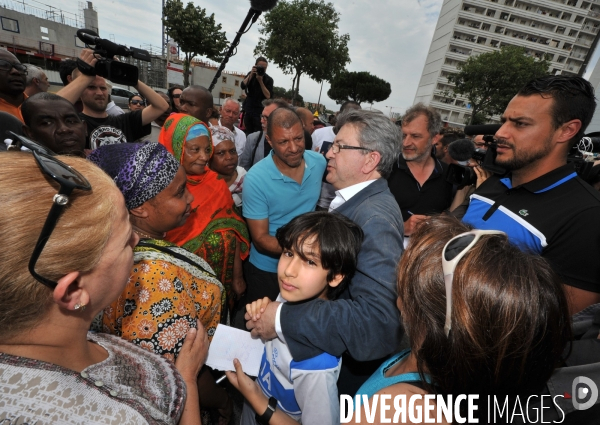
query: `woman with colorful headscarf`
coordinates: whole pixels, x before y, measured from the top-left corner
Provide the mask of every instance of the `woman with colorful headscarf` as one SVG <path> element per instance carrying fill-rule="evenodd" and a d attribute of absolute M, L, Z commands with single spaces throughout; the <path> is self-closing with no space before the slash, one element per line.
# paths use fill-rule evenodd
<path fill-rule="evenodd" d="M 187 175 L 187 187 L 194 197 L 190 216 L 184 225 L 167 233 L 166 239 L 193 252 L 208 262 L 226 289 L 229 308 L 232 308 L 236 297 L 243 295 L 246 286 L 242 275 L 242 260 L 248 256 L 249 236 L 246 224 L 235 208 L 231 194 L 224 180 L 206 166 L 213 154 L 212 135 L 207 126 L 196 118 L 183 114 L 172 114 L 166 121 L 159 137 L 159 142 L 167 148 L 184 168 Z"/>
<path fill-rule="evenodd" d="M 98 148 L 90 154 L 89 159 L 109 174 L 123 194 L 133 228 L 140 238 L 140 242 L 134 251 L 134 263 L 127 286 L 119 298 L 104 310 L 102 329 L 106 332 L 118 335 L 162 356 L 174 361 L 181 347 L 181 337 L 184 329 L 195 324 L 196 319 L 200 320 L 211 338 L 220 320 L 225 298 L 224 289 L 205 260 L 163 239 L 166 232 L 184 224 L 190 214 L 193 197 L 186 189 L 186 173 L 176 160 L 161 144 L 149 142 L 108 145 Z"/>
<path fill-rule="evenodd" d="M 141 239 L 134 251 L 134 262 L 129 279 L 121 295 L 103 310 L 102 331 L 117 335 L 147 350 L 160 355 L 174 362 L 178 358 L 187 330 L 196 326 L 196 320 L 200 321 L 211 339 L 221 318 L 225 305 L 225 291 L 208 264 L 196 255 L 163 239 L 166 232 L 184 224 L 190 215 L 193 198 L 186 187 L 186 173 L 177 160 L 160 144 L 151 142 L 105 145 L 92 152 L 88 158 L 106 172 L 114 181 L 124 196 L 133 230 Z M 220 409 L 220 415 L 227 418 L 231 416 L 231 403 L 224 389 L 217 386 L 210 372 L 204 368 L 198 377 L 198 387 L 202 407 Z"/>

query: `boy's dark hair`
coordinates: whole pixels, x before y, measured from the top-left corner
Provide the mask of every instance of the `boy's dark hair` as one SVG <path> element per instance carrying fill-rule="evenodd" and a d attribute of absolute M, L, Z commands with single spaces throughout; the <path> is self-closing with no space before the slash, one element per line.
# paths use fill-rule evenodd
<path fill-rule="evenodd" d="M 67 76 L 69 76 L 72 74 L 73 70 L 77 68 L 77 64 L 76 61 L 69 59 L 62 61 L 59 66 L 59 73 L 62 83 L 63 81 L 64 86 L 67 86 L 69 82 L 68 81 Z"/>
<path fill-rule="evenodd" d="M 318 246 L 322 268 L 328 271 L 327 281 L 331 282 L 339 273 L 345 277 L 337 287 L 327 287 L 327 298 L 332 300 L 338 297 L 345 289 L 355 273 L 357 262 L 357 257 L 364 237 L 362 229 L 356 223 L 342 215 L 323 211 L 316 211 L 303 214 L 294 218 L 287 224 L 277 230 L 276 237 L 281 247 L 287 250 L 292 250 L 304 260 L 308 259 L 304 256 L 303 247 L 305 241 L 312 239 Z"/>
<path fill-rule="evenodd" d="M 256 65 L 260 62 L 264 62 L 268 63 L 267 59 L 265 57 L 261 56 L 256 59 L 255 64 Z"/>
<path fill-rule="evenodd" d="M 559 128 L 562 124 L 574 119 L 579 119 L 582 124 L 581 129 L 570 142 L 570 146 L 579 141 L 582 137 L 594 114 L 596 105 L 593 86 L 586 80 L 577 76 L 571 76 L 553 75 L 535 79 L 527 83 L 524 87 L 520 89 L 517 95 L 525 97 L 538 94 L 544 98 L 552 98 L 554 101 L 551 112 L 553 123 L 555 129 Z"/>

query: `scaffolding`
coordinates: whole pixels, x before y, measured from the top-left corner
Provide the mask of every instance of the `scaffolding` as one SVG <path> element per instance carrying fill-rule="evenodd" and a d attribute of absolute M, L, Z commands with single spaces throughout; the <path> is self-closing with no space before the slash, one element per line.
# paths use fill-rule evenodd
<path fill-rule="evenodd" d="M 160 88 L 167 88 L 167 71 L 166 73 L 167 63 L 166 59 L 158 55 L 152 55 L 150 62 L 135 59 L 131 57 L 121 58 L 121 61 L 131 64 L 137 67 L 139 71 L 139 80 L 151 87 Z"/>
<path fill-rule="evenodd" d="M 39 2 L 35 0 L 29 0 L 27 1 L 0 0 L 0 7 L 35 16 L 39 18 L 44 19 L 77 28 L 84 28 L 84 20 L 78 14 L 66 11 L 51 5 Z M 37 5 L 30 4 L 29 2 L 35 3 Z"/>

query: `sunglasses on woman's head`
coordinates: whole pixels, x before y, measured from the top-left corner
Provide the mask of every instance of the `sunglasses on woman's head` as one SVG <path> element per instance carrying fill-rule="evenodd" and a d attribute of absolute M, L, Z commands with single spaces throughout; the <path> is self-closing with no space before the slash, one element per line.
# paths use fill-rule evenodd
<path fill-rule="evenodd" d="M 50 177 L 60 185 L 58 193 L 54 195 L 53 202 L 30 259 L 28 267 L 31 274 L 38 281 L 51 289 L 56 287 L 57 283 L 40 275 L 35 272 L 35 266 L 60 217 L 69 201 L 69 197 L 74 189 L 78 189 L 87 191 L 91 190 L 91 186 L 87 179 L 80 173 L 72 167 L 62 162 L 55 158 L 55 153 L 43 146 L 29 139 L 10 132 L 15 139 L 22 145 L 31 150 L 36 161 L 42 172 Z"/>
<path fill-rule="evenodd" d="M 131 100 L 130 103 L 134 105 L 140 105 L 145 106 L 145 101 L 139 100 Z"/>
<path fill-rule="evenodd" d="M 442 253 L 442 263 L 446 294 L 446 315 L 444 329 L 445 335 L 448 336 L 451 328 L 452 294 L 452 288 L 454 272 L 458 263 L 464 256 L 477 242 L 483 235 L 507 235 L 503 232 L 494 230 L 480 230 L 476 229 L 459 235 L 458 235 L 448 241 L 444 247 Z"/>

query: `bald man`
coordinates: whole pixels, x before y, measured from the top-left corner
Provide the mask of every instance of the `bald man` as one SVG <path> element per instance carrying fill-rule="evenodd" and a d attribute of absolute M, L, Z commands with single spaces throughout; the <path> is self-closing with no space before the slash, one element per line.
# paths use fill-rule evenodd
<path fill-rule="evenodd" d="M 202 86 L 196 85 L 192 85 L 184 89 L 180 97 L 180 106 L 179 108 L 180 112 L 190 115 L 202 121 L 208 125 L 208 121 L 212 114 L 214 105 L 213 104 L 213 97 L 210 91 Z"/>
<path fill-rule="evenodd" d="M 296 216 L 314 210 L 319 197 L 322 178 L 326 165 L 324 156 L 304 148 L 304 130 L 301 120 L 295 112 L 288 108 L 276 108 L 270 113 L 266 129 L 266 139 L 272 150 L 266 157 L 251 168 L 245 176 L 243 192 L 243 214 L 247 221 L 252 241 L 249 260 L 244 267 L 244 273 L 247 284 L 247 303 L 266 296 L 275 301 L 279 291 L 277 272 L 278 260 L 281 254 L 281 248 L 275 236 L 276 230 Z"/>
<path fill-rule="evenodd" d="M 26 69 L 14 55 L 6 50 L 0 48 L 0 110 L 8 113 L 23 121 L 20 109 L 20 106 L 27 97 L 24 93 L 26 85 Z"/>
<path fill-rule="evenodd" d="M 240 113 L 240 103 L 236 100 L 232 98 L 226 98 L 221 108 L 221 116 L 219 120 L 219 125 L 226 127 L 234 133 L 235 139 L 235 145 L 238 157 L 242 155 L 246 144 L 246 134 L 237 127 L 234 124 L 238 121 Z"/>

